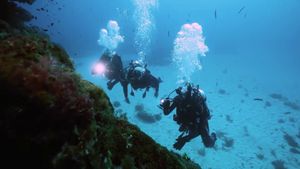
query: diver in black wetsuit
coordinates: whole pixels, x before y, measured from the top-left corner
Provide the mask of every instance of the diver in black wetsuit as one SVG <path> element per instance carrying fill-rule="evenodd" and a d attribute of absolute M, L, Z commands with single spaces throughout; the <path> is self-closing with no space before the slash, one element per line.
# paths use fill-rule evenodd
<path fill-rule="evenodd" d="M 165 99 L 161 100 L 160 108 L 162 109 L 165 115 L 170 114 L 176 107 L 176 113 L 173 117 L 174 121 L 176 121 L 179 126 L 180 124 L 179 131 L 183 133 L 176 139 L 176 143 L 173 145 L 175 149 L 181 149 L 185 144 L 187 142 L 196 137 L 200 135 L 205 146 L 206 147 L 213 147 L 215 143 L 216 139 L 216 133 L 209 134 L 209 129 L 208 120 L 210 119 L 211 115 L 206 103 L 206 98 L 203 91 L 198 88 L 200 86 L 194 87 L 189 83 L 186 84 L 187 89 L 184 93 L 182 87 L 180 87 L 175 90 L 177 94 L 173 99 L 168 97 Z"/>
<path fill-rule="evenodd" d="M 127 69 L 126 70 L 126 78 L 129 83 L 134 90 L 141 89 L 145 89 L 144 93 L 143 94 L 143 98 L 147 97 L 146 96 L 146 92 L 149 91 L 150 87 L 154 88 L 155 91 L 154 94 L 155 97 L 158 97 L 159 87 L 159 83 L 161 83 L 163 81 L 159 78 L 154 77 L 151 73 L 147 68 L 147 65 L 145 65 L 139 61 L 131 61 Z M 134 93 L 131 89 L 131 95 L 134 96 Z"/>
<path fill-rule="evenodd" d="M 103 54 L 100 58 L 98 62 L 103 64 L 104 66 L 105 64 L 105 70 L 104 74 L 107 79 L 109 80 L 107 83 L 107 87 L 110 91 L 118 82 L 120 82 L 123 88 L 123 91 L 126 103 L 127 102 L 129 102 L 128 96 L 127 92 L 128 94 L 127 88 L 128 82 L 125 77 L 125 73 L 123 68 L 123 64 L 121 58 L 118 54 L 114 53 L 111 52 L 107 50 Z M 97 73 L 93 70 L 92 69 L 92 74 L 96 74 Z"/>

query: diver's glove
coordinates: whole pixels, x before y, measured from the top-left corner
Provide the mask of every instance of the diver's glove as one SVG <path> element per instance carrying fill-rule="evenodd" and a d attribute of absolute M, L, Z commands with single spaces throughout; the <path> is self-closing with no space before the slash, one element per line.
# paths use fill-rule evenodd
<path fill-rule="evenodd" d="M 178 150 L 181 150 L 187 141 L 185 137 L 182 137 L 182 135 L 180 136 L 176 139 L 176 141 L 173 145 L 174 148 Z"/>

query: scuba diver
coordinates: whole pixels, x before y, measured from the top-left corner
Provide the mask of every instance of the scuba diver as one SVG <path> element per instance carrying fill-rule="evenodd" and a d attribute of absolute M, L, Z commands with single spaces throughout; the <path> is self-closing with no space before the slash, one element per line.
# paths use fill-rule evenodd
<path fill-rule="evenodd" d="M 161 83 L 163 81 L 159 78 L 154 77 L 151 73 L 147 68 L 147 65 L 142 63 L 141 61 L 131 61 L 127 69 L 126 70 L 126 78 L 133 90 L 132 89 L 130 93 L 133 97 L 134 95 L 133 89 L 134 90 L 141 89 L 145 89 L 145 90 L 142 97 L 145 98 L 146 96 L 146 92 L 149 91 L 150 87 L 154 88 L 154 96 L 157 97 L 158 97 L 159 87 L 159 83 Z"/>
<path fill-rule="evenodd" d="M 102 55 L 99 60 L 96 66 L 92 69 L 92 73 L 93 75 L 98 74 L 102 74 L 109 80 L 107 83 L 107 88 L 110 90 L 118 83 L 120 82 L 122 86 L 125 99 L 126 102 L 129 102 L 128 96 L 127 92 L 128 94 L 127 88 L 128 82 L 125 77 L 125 73 L 123 68 L 123 64 L 120 56 L 119 55 L 108 50 L 106 50 Z"/>
<path fill-rule="evenodd" d="M 159 84 L 163 81 L 159 78 L 155 78 L 146 67 L 147 66 L 138 61 L 131 61 L 128 67 L 124 69 L 122 61 L 120 56 L 107 50 L 106 50 L 100 58 L 96 65 L 92 70 L 92 74 L 102 74 L 109 80 L 107 83 L 107 87 L 110 91 L 119 81 L 121 83 L 123 90 L 124 97 L 126 102 L 130 103 L 128 96 L 128 85 L 129 83 L 134 90 L 146 88 L 143 94 L 143 98 L 146 97 L 146 93 L 152 86 L 155 90 L 154 96 L 157 97 L 159 89 Z M 134 96 L 134 93 L 131 89 L 131 95 Z"/>
<path fill-rule="evenodd" d="M 216 133 L 209 134 L 209 128 L 208 121 L 211 117 L 210 112 L 207 106 L 206 101 L 206 97 L 203 91 L 198 87 L 200 86 L 194 87 L 192 84 L 188 83 L 186 85 L 186 90 L 184 91 L 182 87 L 177 88 L 169 94 L 167 98 L 161 100 L 160 106 L 158 107 L 162 109 L 164 114 L 166 115 L 170 114 L 176 107 L 176 113 L 173 117 L 173 120 L 177 122 L 178 126 L 180 124 L 179 131 L 183 133 L 176 139 L 176 143 L 172 146 L 176 149 L 180 150 L 184 146 L 186 142 L 188 142 L 192 139 L 200 135 L 202 139 L 203 144 L 207 147 L 213 147 L 215 143 L 216 139 Z M 178 95 L 173 98 L 168 97 L 175 91 Z"/>

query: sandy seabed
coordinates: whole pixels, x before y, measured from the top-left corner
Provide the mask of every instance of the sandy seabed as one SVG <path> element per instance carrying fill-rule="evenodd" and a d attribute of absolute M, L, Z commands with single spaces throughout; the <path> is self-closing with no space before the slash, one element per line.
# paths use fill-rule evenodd
<path fill-rule="evenodd" d="M 298 81 L 289 79 L 296 79 L 296 77 L 288 77 L 284 74 L 278 73 L 275 79 L 271 79 L 266 70 L 262 73 L 255 69 L 250 71 L 247 66 L 237 59 L 225 63 L 212 58 L 207 59 L 211 63 L 204 63 L 204 67 L 202 71 L 195 72 L 192 78 L 192 82 L 199 85 L 205 92 L 207 96 L 207 102 L 213 116 L 209 122 L 210 126 L 210 130 L 217 133 L 218 139 L 214 148 L 205 148 L 200 137 L 195 138 L 184 146 L 182 150 L 178 151 L 172 147 L 179 133 L 178 126 L 173 120 L 172 115 L 164 116 L 158 107 L 159 101 L 177 87 L 177 70 L 173 65 L 165 66 L 148 66 L 152 74 L 161 77 L 163 81 L 160 86 L 159 98 L 154 98 L 152 89 L 148 92 L 146 98 L 142 100 L 142 95 L 143 91 L 135 91 L 135 96 L 129 96 L 131 103 L 127 104 L 124 100 L 121 85 L 117 84 L 111 91 L 107 90 L 105 78 L 94 76 L 90 74 L 92 64 L 98 59 L 97 56 L 75 59 L 76 70 L 81 74 L 83 78 L 92 82 L 106 91 L 110 98 L 112 103 L 119 102 L 120 106 L 114 108 L 121 112 L 125 112 L 129 121 L 137 126 L 160 144 L 166 147 L 170 150 L 175 151 L 181 154 L 185 153 L 193 160 L 198 163 L 205 169 L 219 169 L 223 168 L 230 169 L 269 169 L 273 168 L 278 169 L 283 165 L 287 168 L 292 169 L 300 168 L 300 115 L 299 100 L 300 86 Z M 134 106 L 144 104 L 144 110 L 151 115 L 161 114 L 161 119 L 154 122 L 145 122 L 138 117 Z"/>

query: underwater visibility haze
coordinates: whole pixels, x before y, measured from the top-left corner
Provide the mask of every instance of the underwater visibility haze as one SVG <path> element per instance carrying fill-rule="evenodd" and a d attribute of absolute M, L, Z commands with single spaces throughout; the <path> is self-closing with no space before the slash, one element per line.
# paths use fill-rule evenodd
<path fill-rule="evenodd" d="M 80 168 L 158 168 L 249 169 L 255 168 L 266 169 L 296 169 L 300 167 L 300 1 L 296 0 L 105 0 L 38 0 L 34 1 L 18 0 L 0 2 L 0 41 L 0 74 L 2 98 L 13 98 L 0 104 L 4 113 L 0 125 L 14 148 L 10 151 L 22 155 L 29 153 L 37 154 L 45 152 L 36 165 L 46 168 L 73 168 L 75 164 Z M 47 135 L 33 134 L 41 124 L 45 124 L 44 128 Z M 36 112 L 43 112 L 43 114 L 33 113 L 28 116 L 21 116 L 22 112 Z M 37 125 L 26 125 L 34 119 Z M 27 149 L 22 146 L 21 141 L 26 141 Z M 13 153 L 6 158 L 14 158 Z M 53 147 L 50 151 L 44 146 Z"/>

